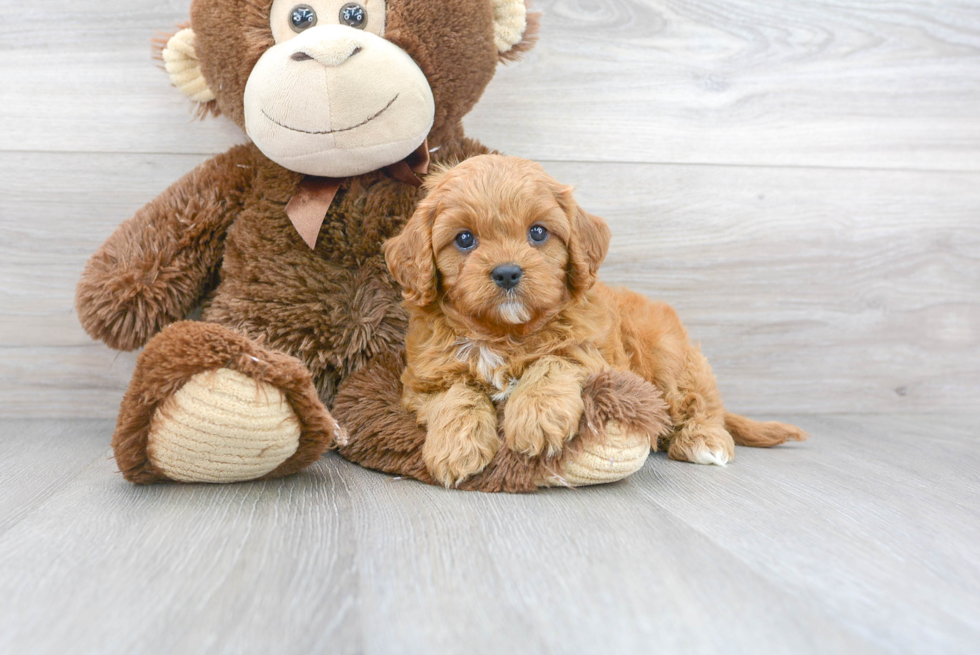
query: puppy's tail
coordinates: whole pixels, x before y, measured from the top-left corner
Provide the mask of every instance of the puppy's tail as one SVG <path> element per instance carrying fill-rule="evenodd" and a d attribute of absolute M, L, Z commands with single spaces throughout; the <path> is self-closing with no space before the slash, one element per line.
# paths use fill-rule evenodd
<path fill-rule="evenodd" d="M 769 447 L 784 443 L 788 440 L 803 441 L 807 439 L 809 435 L 802 430 L 792 425 L 778 422 L 758 422 L 736 414 L 726 413 L 725 418 L 725 428 L 731 435 L 737 445 L 756 447 Z"/>

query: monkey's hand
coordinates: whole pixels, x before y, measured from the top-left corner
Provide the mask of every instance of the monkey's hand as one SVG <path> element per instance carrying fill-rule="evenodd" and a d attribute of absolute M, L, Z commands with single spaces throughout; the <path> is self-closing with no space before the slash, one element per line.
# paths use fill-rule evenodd
<path fill-rule="evenodd" d="M 223 254 L 226 230 L 240 211 L 254 176 L 254 146 L 239 146 L 206 162 L 186 175 L 120 226 L 89 260 L 77 288 L 75 305 L 81 323 L 87 333 L 117 350 L 137 349 L 168 324 L 183 318 L 200 303 L 212 285 Z"/>
<path fill-rule="evenodd" d="M 582 386 L 587 372 L 580 366 L 557 357 L 544 357 L 527 369 L 508 400 L 504 410 L 504 433 L 508 447 L 529 456 L 536 456 L 542 453 L 553 456 L 561 452 L 564 443 L 575 436 L 584 408 L 582 397 Z"/>

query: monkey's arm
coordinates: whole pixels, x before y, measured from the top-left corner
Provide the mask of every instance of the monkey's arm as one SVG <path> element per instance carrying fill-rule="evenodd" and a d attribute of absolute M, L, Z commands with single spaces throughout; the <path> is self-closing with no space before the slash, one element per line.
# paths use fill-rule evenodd
<path fill-rule="evenodd" d="M 169 323 L 184 318 L 207 294 L 214 282 L 223 253 L 226 230 L 239 212 L 254 175 L 252 146 L 238 146 L 205 162 L 179 180 L 120 226 L 88 261 L 76 291 L 76 308 L 81 324 L 88 334 L 115 349 L 130 350 L 138 348 Z"/>

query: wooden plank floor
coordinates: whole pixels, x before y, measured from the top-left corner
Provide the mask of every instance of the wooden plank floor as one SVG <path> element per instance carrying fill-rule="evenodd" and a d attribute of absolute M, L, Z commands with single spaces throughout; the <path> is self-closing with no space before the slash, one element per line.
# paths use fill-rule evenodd
<path fill-rule="evenodd" d="M 0 424 L 0 653 L 340 653 L 976 653 L 980 647 L 980 445 L 976 416 L 787 416 L 813 433 L 811 441 L 773 450 L 739 449 L 736 462 L 724 469 L 681 464 L 653 454 L 644 469 L 621 484 L 512 497 L 448 491 L 364 470 L 330 454 L 305 473 L 287 480 L 226 486 L 131 486 L 120 477 L 104 448 L 112 423 L 100 420 L 4 420 Z"/>

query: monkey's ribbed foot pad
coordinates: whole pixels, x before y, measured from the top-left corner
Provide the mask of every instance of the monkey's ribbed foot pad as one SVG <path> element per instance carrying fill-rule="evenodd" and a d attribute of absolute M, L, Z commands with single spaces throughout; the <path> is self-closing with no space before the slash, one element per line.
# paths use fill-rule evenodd
<path fill-rule="evenodd" d="M 281 391 L 270 384 L 255 380 L 232 369 L 217 369 L 196 374 L 158 408 L 150 423 L 147 453 L 153 465 L 171 479 L 184 482 L 224 483 L 255 479 L 270 473 L 296 452 L 300 442 L 301 426 L 293 410 Z"/>
<path fill-rule="evenodd" d="M 571 453 L 564 461 L 561 475 L 541 480 L 539 486 L 582 486 L 609 483 L 624 479 L 641 468 L 644 464 L 651 450 L 651 435 L 624 430 L 620 424 L 614 421 L 606 423 L 605 439 L 584 446 L 580 451 Z"/>

